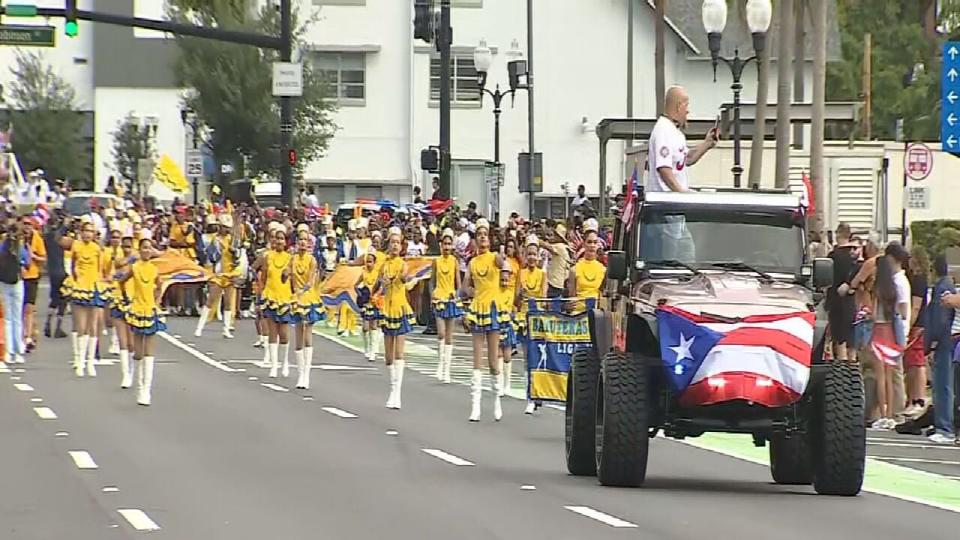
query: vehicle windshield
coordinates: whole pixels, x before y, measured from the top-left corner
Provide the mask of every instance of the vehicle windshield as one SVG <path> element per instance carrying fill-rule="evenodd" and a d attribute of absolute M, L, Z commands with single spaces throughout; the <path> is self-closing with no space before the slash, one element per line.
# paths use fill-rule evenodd
<path fill-rule="evenodd" d="M 639 257 L 643 261 L 678 261 L 699 269 L 720 268 L 719 264 L 735 271 L 748 271 L 752 268 L 763 273 L 779 273 L 799 275 L 803 261 L 803 231 L 800 220 L 791 212 L 783 210 L 753 210 L 718 208 L 714 207 L 691 209 L 645 207 L 641 215 Z M 728 263 L 742 263 L 738 269 Z"/>

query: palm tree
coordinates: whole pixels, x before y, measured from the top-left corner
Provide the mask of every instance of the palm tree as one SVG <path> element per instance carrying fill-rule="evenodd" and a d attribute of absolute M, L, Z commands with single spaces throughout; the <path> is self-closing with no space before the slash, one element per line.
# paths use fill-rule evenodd
<path fill-rule="evenodd" d="M 797 61 L 802 64 L 803 51 L 796 52 L 792 51 L 794 39 L 794 25 L 792 20 L 794 9 L 794 0 L 780 0 L 778 16 L 779 21 L 778 36 L 778 72 L 777 103 L 776 148 L 775 187 L 781 189 L 788 188 L 789 182 L 790 133 L 791 96 L 793 77 L 790 67 L 791 61 L 796 53 Z"/>

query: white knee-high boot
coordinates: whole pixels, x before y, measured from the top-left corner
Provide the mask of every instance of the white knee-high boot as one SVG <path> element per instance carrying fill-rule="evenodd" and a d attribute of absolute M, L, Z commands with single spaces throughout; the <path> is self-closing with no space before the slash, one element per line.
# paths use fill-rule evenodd
<path fill-rule="evenodd" d="M 383 333 L 381 329 L 377 329 L 373 331 L 373 342 L 371 354 L 371 361 L 376 361 L 381 354 L 381 349 L 383 342 Z"/>
<path fill-rule="evenodd" d="M 469 418 L 470 422 L 478 422 L 481 415 L 481 403 L 482 393 L 483 371 L 480 369 L 473 369 L 471 383 L 471 412 Z"/>
<path fill-rule="evenodd" d="M 438 347 L 438 360 L 434 376 L 438 381 L 443 379 L 444 368 L 446 359 L 446 344 L 442 341 L 440 341 Z"/>
<path fill-rule="evenodd" d="M 446 344 L 445 347 L 445 357 L 443 379 L 442 379 L 444 383 L 448 384 L 452 382 L 451 377 L 451 370 L 453 354 L 453 344 Z"/>
<path fill-rule="evenodd" d="M 295 358 L 297 366 L 298 378 L 295 386 L 298 390 L 303 388 L 304 366 L 304 353 L 303 349 L 295 349 Z"/>
<path fill-rule="evenodd" d="M 269 356 L 269 365 L 270 367 L 269 378 L 276 378 L 279 373 L 279 343 L 268 343 L 267 348 Z"/>
<path fill-rule="evenodd" d="M 494 407 L 493 417 L 495 421 L 500 421 L 503 415 L 501 402 L 502 390 L 503 371 L 501 369 L 501 373 L 496 376 L 492 377 L 493 381 Z"/>
<path fill-rule="evenodd" d="M 289 377 L 290 373 L 289 364 L 289 343 L 285 344 L 281 344 L 279 350 L 280 355 L 282 358 L 282 368 L 281 375 L 285 378 Z"/>
<path fill-rule="evenodd" d="M 138 404 L 145 406 L 149 406 L 152 400 L 151 395 L 154 371 L 154 357 L 145 357 L 140 362 L 140 369 L 142 372 L 142 377 L 140 386 L 140 390 L 138 394 Z"/>
<path fill-rule="evenodd" d="M 396 392 L 393 408 L 397 410 L 401 409 L 402 386 L 405 367 L 405 361 L 401 359 L 399 360 L 394 360 L 393 367 L 396 373 L 396 386 L 395 384 Z"/>
<path fill-rule="evenodd" d="M 229 311 L 225 311 L 223 314 L 223 330 L 222 334 L 224 338 L 231 339 L 233 338 L 232 329 L 233 313 Z"/>
<path fill-rule="evenodd" d="M 304 389 L 310 389 L 310 378 L 312 369 L 313 347 L 309 346 L 304 348 L 304 363 L 303 386 Z"/>
<path fill-rule="evenodd" d="M 119 354 L 120 350 L 119 339 L 117 333 L 117 329 L 113 327 L 111 334 L 111 342 L 110 347 L 108 352 L 111 354 Z"/>
<path fill-rule="evenodd" d="M 119 352 L 122 376 L 121 387 L 122 388 L 126 389 L 131 387 L 133 382 L 132 372 L 130 362 L 129 351 L 122 349 Z"/>
<path fill-rule="evenodd" d="M 85 374 L 85 369 L 86 359 L 89 337 L 85 335 L 78 335 L 77 344 L 75 351 L 75 358 L 74 362 L 75 374 L 78 377 L 83 377 Z"/>
<path fill-rule="evenodd" d="M 87 357 L 86 365 L 87 369 L 87 375 L 94 378 L 97 374 L 95 366 L 98 341 L 97 336 L 88 336 Z"/>
<path fill-rule="evenodd" d="M 74 331 L 70 333 L 73 357 L 73 366 L 75 367 L 79 362 L 78 358 L 80 357 L 79 338 L 78 332 Z"/>
<path fill-rule="evenodd" d="M 269 368 L 271 365 L 271 358 L 269 348 L 269 341 L 268 336 L 260 336 L 263 350 L 263 359 L 261 367 L 265 368 Z"/>
<path fill-rule="evenodd" d="M 363 331 L 362 334 L 364 346 L 364 356 L 368 361 L 372 361 L 372 344 L 373 340 L 372 331 Z"/>
<path fill-rule="evenodd" d="M 203 306 L 200 311 L 200 315 L 194 335 L 196 337 L 201 337 L 203 329 L 205 325 L 208 320 L 210 312 L 210 308 L 206 306 Z"/>

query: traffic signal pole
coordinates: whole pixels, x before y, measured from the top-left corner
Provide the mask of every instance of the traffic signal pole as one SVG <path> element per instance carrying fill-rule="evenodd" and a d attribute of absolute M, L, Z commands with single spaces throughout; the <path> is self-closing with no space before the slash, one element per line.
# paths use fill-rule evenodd
<path fill-rule="evenodd" d="M 282 199 L 287 206 L 294 208 L 293 172 L 292 143 L 293 122 L 292 115 L 293 110 L 292 97 L 280 97 L 280 145 L 286 150 L 287 160 L 281 160 L 280 173 Z M 291 0 L 280 0 L 280 39 L 281 43 L 280 62 L 290 62 L 292 58 L 292 27 Z"/>
<path fill-rule="evenodd" d="M 450 0 L 441 0 L 440 15 L 440 27 L 438 31 L 437 45 L 440 55 L 440 118 L 439 134 L 440 140 L 440 175 L 439 198 L 447 201 L 451 196 L 451 54 L 452 37 Z"/>

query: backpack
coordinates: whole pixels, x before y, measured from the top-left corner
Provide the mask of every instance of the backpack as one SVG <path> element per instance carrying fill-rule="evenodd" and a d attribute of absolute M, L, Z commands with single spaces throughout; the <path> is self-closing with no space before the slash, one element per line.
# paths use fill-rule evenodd
<path fill-rule="evenodd" d="M 14 253 L 10 248 L 9 244 L 5 244 L 5 248 L 0 255 L 0 282 L 8 284 L 15 284 L 19 282 L 21 275 L 21 267 L 18 253 Z"/>

